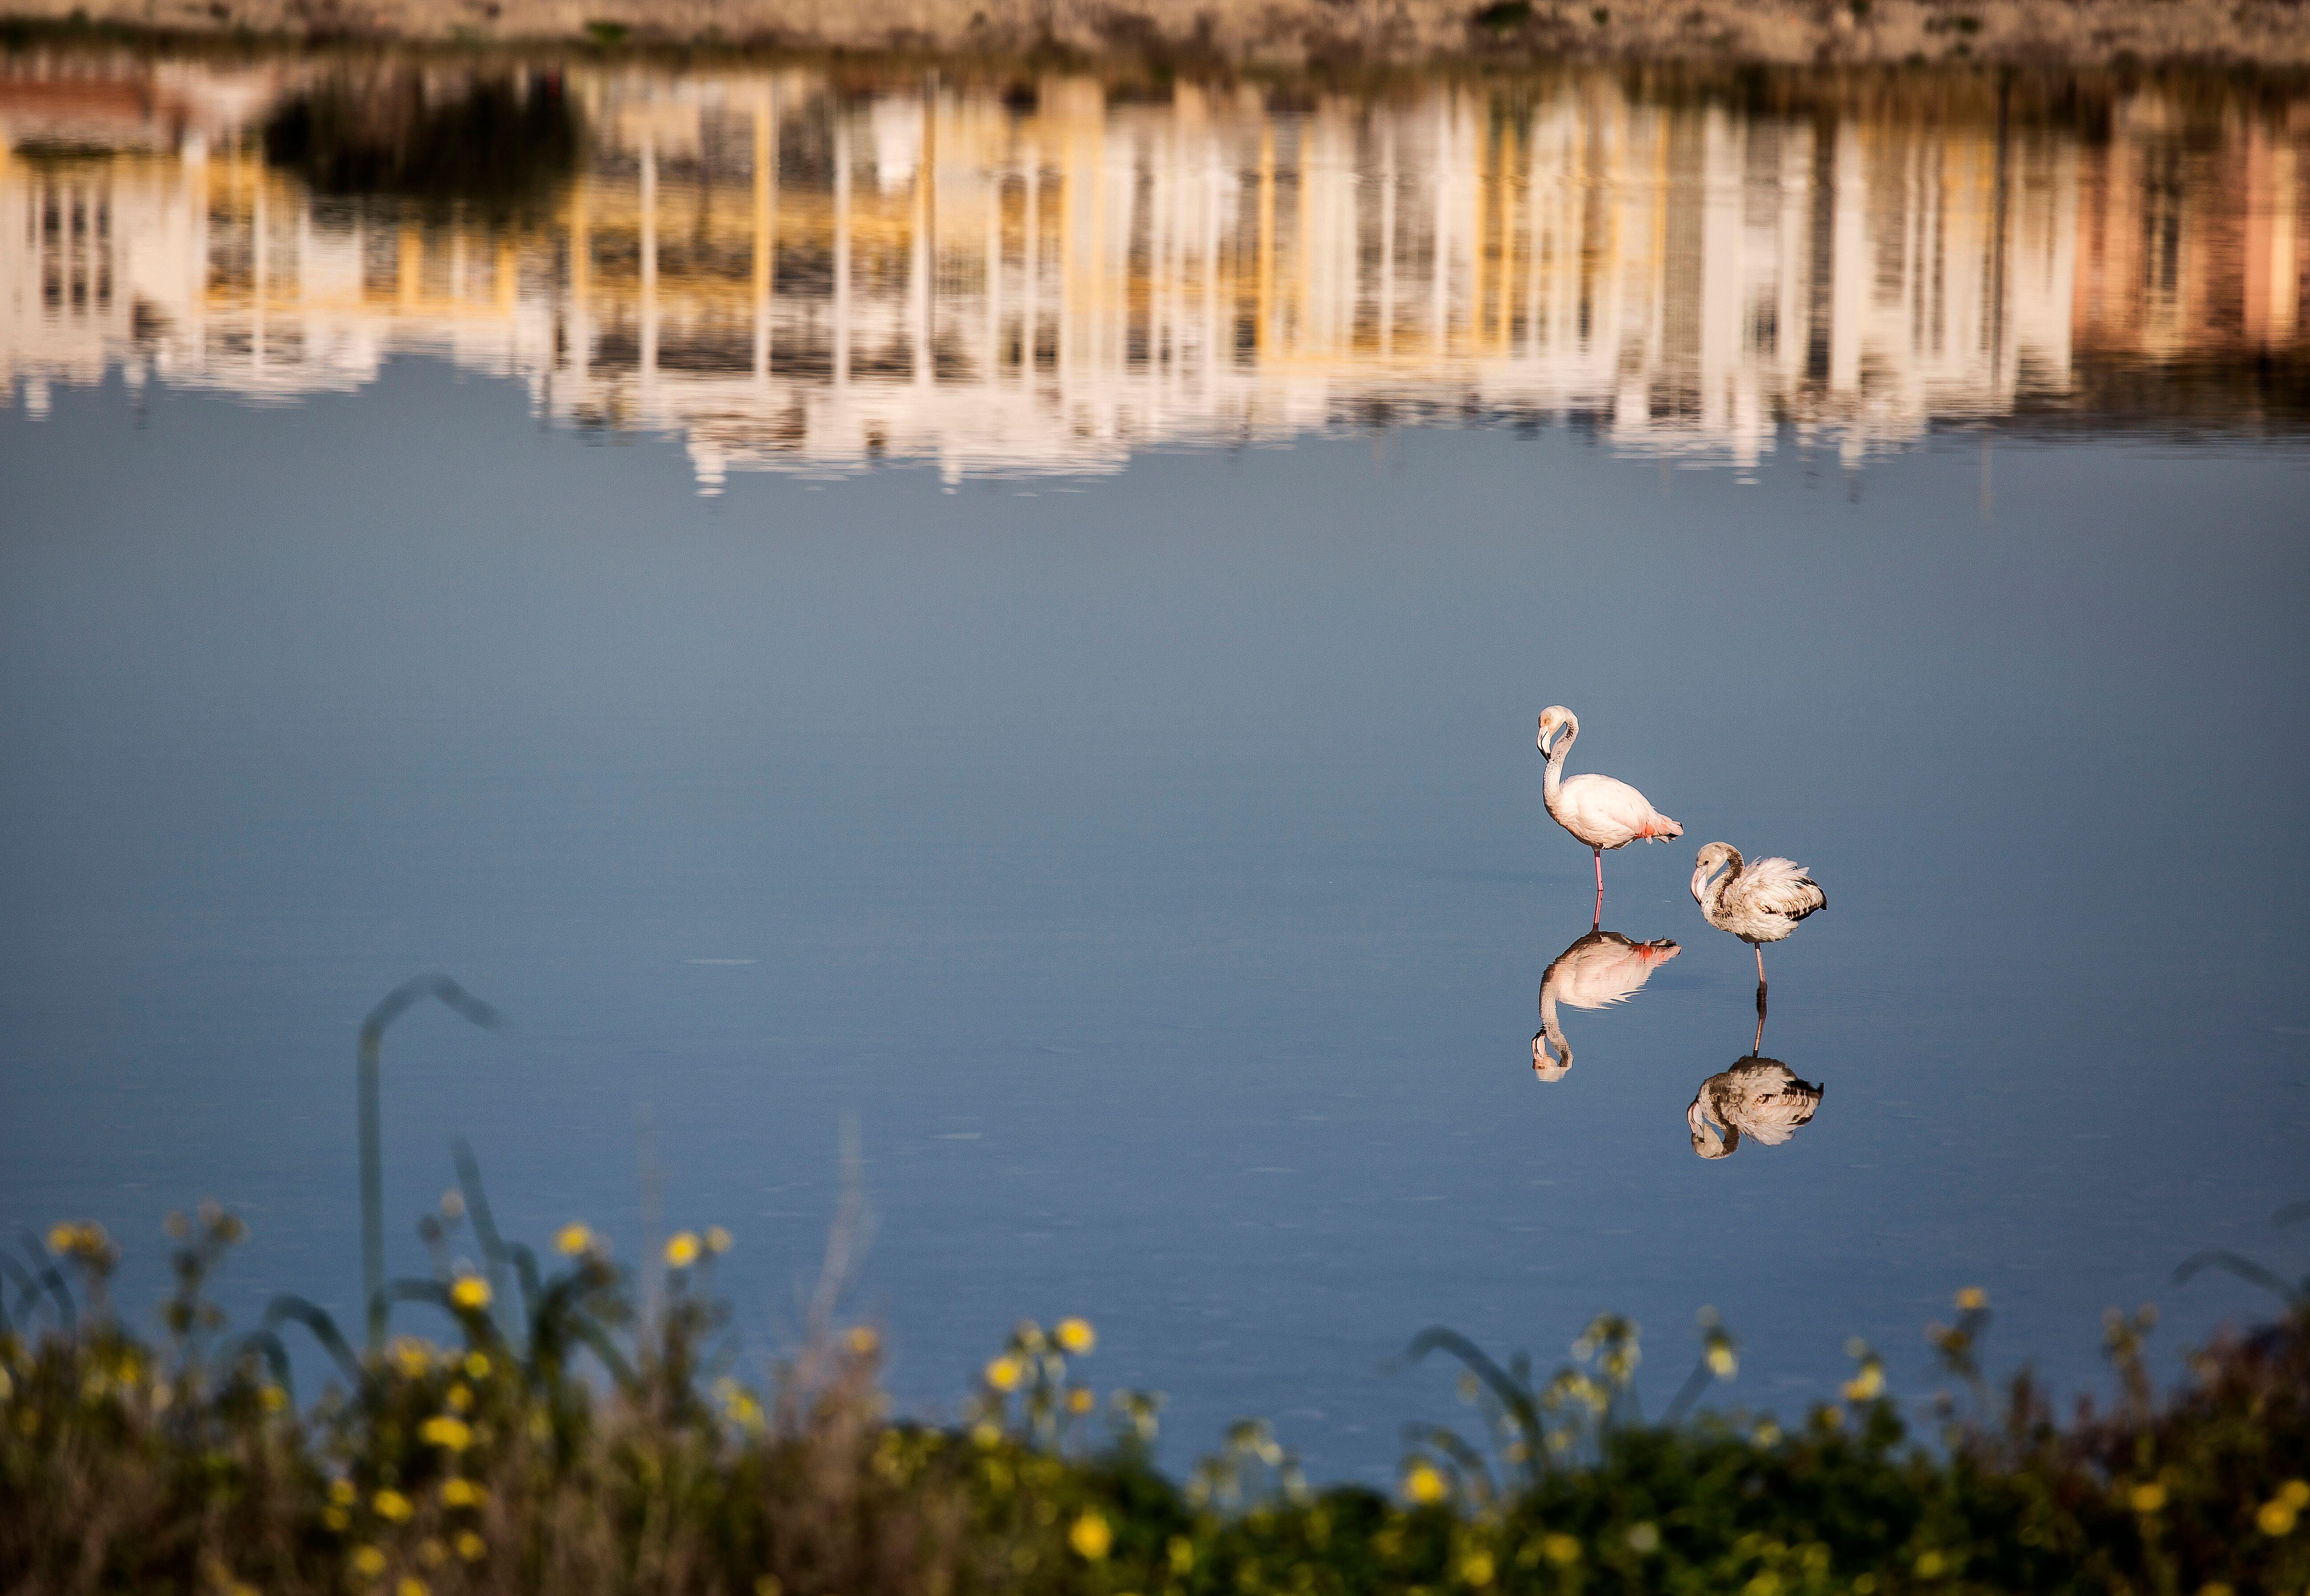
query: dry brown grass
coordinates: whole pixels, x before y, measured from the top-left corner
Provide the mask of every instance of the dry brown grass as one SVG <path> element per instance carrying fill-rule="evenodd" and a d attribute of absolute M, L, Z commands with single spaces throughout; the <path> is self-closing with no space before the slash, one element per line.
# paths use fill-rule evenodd
<path fill-rule="evenodd" d="M 2292 0 L 2239 0 L 2219 4 L 2182 0 L 7 0 L 0 14 L 56 24 L 77 15 L 94 24 L 198 34 L 471 42 L 711 45 L 811 50 L 930 52 L 1047 64 L 1119 64 L 1183 71 L 1544 60 L 1711 60 L 1811 65 L 1954 59 L 2043 65 L 2185 62 L 2295 66 L 2310 65 L 2310 9 Z"/>

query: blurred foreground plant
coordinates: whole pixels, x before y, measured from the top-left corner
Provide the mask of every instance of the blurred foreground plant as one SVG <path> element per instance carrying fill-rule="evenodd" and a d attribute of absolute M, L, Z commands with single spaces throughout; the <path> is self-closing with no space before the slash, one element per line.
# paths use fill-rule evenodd
<path fill-rule="evenodd" d="M 1589 1324 L 1563 1370 L 1541 1383 L 1521 1354 L 1502 1365 L 1448 1330 L 1428 1331 L 1407 1350 L 1455 1356 L 1486 1427 L 1473 1441 L 1437 1427 L 1415 1429 L 1395 1496 L 1353 1485 L 1311 1491 L 1268 1425 L 1246 1419 L 1179 1486 L 1151 1466 L 1158 1397 L 1128 1390 L 1100 1398 L 1080 1375 L 1099 1339 L 1088 1320 L 1018 1325 L 951 1427 L 892 1418 L 879 1387 L 881 1336 L 830 1313 L 853 1243 L 838 1235 L 801 1344 L 742 1379 L 713 1274 L 733 1238 L 716 1228 L 678 1231 L 662 1245 L 666 1282 L 655 1315 L 636 1310 L 634 1280 L 596 1231 L 573 1221 L 540 1253 L 498 1236 L 470 1155 L 459 1149 L 460 1184 L 420 1224 L 432 1272 L 386 1284 L 384 1301 L 438 1314 L 439 1340 L 401 1335 L 358 1353 L 320 1307 L 283 1297 L 250 1334 L 230 1337 L 205 1289 L 244 1227 L 214 1204 L 169 1220 L 176 1277 L 156 1344 L 122 1325 L 109 1304 L 119 1250 L 100 1226 L 63 1223 L 0 1270 L 0 1590 L 437 1596 L 519 1592 L 800 1596 L 1444 1592 L 1737 1592 L 1748 1596 L 1916 1592 L 2302 1592 L 2310 1581 L 2310 1323 L 2303 1310 L 2194 1354 L 2185 1388 L 2160 1396 L 2142 1357 L 2154 1314 L 2112 1313 L 2104 1335 L 2121 1398 L 2060 1419 L 2026 1373 L 1993 1392 L 1981 1362 L 1989 1300 L 1968 1288 L 1932 1342 L 1972 1401 L 1939 1400 L 1941 1446 L 1911 1444 L 1881 1357 L 1859 1342 L 1840 1396 L 1796 1423 L 1692 1410 L 1701 1390 L 1738 1375 L 1738 1345 L 1713 1312 L 1701 1315 L 1699 1358 L 1661 1425 L 1644 1423 L 1637 1401 L 1637 1326 L 1609 1314 Z M 294 1400 L 283 1330 L 303 1323 L 330 1352 L 339 1377 L 311 1404 Z M 470 1223 L 488 1267 L 465 1267 L 451 1240 Z"/>

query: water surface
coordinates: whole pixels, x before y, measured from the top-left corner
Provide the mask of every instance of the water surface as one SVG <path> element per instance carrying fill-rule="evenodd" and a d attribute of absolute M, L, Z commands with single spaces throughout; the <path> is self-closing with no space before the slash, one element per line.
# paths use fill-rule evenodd
<path fill-rule="evenodd" d="M 1736 1401 L 1791 1412 L 1831 1392 L 1850 1333 L 1884 1348 L 1905 1393 L 1932 1388 L 1919 1325 L 1977 1283 L 1999 1310 L 1993 1352 L 2089 1382 L 2101 1308 L 2158 1299 L 2175 1342 L 2261 1307 L 2242 1284 L 2168 1278 L 2201 1245 L 2289 1257 L 2265 1215 L 2304 1192 L 2306 638 L 2302 108 L 2246 90 L 1903 78 L 1884 92 L 1736 99 L 1592 75 L 1353 98 L 1184 88 L 1154 104 L 1081 80 L 925 85 L 531 64 L 501 74 L 20 56 L 0 85 L 0 353 L 13 402 L 0 416 L 0 1213 L 102 1219 L 154 1279 L 162 1212 L 213 1192 L 252 1221 L 233 1305 L 291 1287 L 349 1308 L 357 1290 L 352 1030 L 395 981 L 446 969 L 514 1018 L 493 1037 L 421 1010 L 393 1033 L 385 1123 L 397 1266 L 468 1135 L 509 1228 L 588 1218 L 638 1252 L 646 1123 L 672 1219 L 737 1232 L 726 1279 L 758 1342 L 786 1323 L 833 1208 L 837 1126 L 855 1115 L 879 1227 L 857 1300 L 892 1330 L 902 1392 L 947 1401 L 1018 1315 L 1086 1312 L 1103 1330 L 1094 1377 L 1166 1390 L 1176 1458 L 1259 1412 L 1323 1474 L 1387 1474 L 1400 1419 L 1449 1408 L 1446 1377 L 1378 1366 L 1431 1321 L 1550 1358 L 1602 1308 L 1643 1321 L 1655 1404 L 1684 1373 L 1693 1312 L 1715 1305 L 1745 1340 Z M 1582 716 L 1572 765 L 1636 784 L 1687 834 L 1608 856 L 1602 930 L 1655 950 L 1642 974 L 1569 978 L 1592 917 L 1591 857 L 1541 813 L 1534 716 L 1556 702 Z M 1776 949 L 1761 1044 L 1749 948 L 1705 926 L 1685 888 L 1694 850 L 1714 838 L 1811 865 L 1831 905 Z M 1756 1050 L 1822 1093 L 1805 1123 L 1698 1158 L 1686 1109 Z M 1571 1068 L 1536 1079 L 1530 1047 L 1550 967 Z"/>

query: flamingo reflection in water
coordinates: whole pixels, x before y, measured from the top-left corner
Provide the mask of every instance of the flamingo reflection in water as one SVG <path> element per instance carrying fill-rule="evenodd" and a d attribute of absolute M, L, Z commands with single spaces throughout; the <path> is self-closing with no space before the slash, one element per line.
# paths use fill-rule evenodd
<path fill-rule="evenodd" d="M 1655 968 L 1679 954 L 1679 944 L 1666 939 L 1637 943 L 1616 932 L 1593 931 L 1576 941 L 1547 967 L 1540 990 L 1539 1004 L 1541 1029 L 1532 1037 L 1533 1072 L 1541 1082 L 1559 1080 L 1572 1065 L 1573 1054 L 1563 1036 L 1558 1016 L 1559 1004 L 1593 1011 L 1622 1002 L 1642 987 Z"/>
<path fill-rule="evenodd" d="M 1824 1094 L 1824 1086 L 1802 1080 L 1784 1062 L 1760 1056 L 1766 1011 L 1765 990 L 1759 984 L 1757 1029 L 1750 1054 L 1702 1083 L 1686 1114 L 1693 1152 L 1706 1159 L 1724 1158 L 1738 1149 L 1743 1135 L 1765 1146 L 1779 1146 L 1811 1121 Z"/>

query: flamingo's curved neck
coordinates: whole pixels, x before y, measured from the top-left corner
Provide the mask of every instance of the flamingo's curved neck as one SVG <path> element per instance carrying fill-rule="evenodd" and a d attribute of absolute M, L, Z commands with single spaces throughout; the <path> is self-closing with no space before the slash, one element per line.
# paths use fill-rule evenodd
<path fill-rule="evenodd" d="M 1706 868 L 1696 870 L 1690 884 L 1691 896 L 1708 914 L 1721 912 L 1723 895 L 1738 870 L 1720 864 L 1712 870 Z"/>
<path fill-rule="evenodd" d="M 1712 1117 L 1701 1097 L 1698 1097 L 1688 1108 L 1687 1121 L 1695 1149 L 1705 1157 L 1721 1157 L 1738 1144 L 1739 1132 L 1727 1123 L 1721 1132 L 1716 1123 L 1711 1123 Z"/>
<path fill-rule="evenodd" d="M 1556 742 L 1546 761 L 1543 785 L 1544 801 L 1553 809 L 1560 787 L 1566 757 L 1578 734 L 1577 719 L 1568 717 L 1564 724 L 1559 740 Z"/>
<path fill-rule="evenodd" d="M 1544 979 L 1540 996 L 1540 1016 L 1543 1036 L 1553 1047 L 1557 1055 L 1556 1063 L 1559 1070 L 1569 1070 L 1572 1059 L 1572 1054 L 1561 1030 L 1558 1011 L 1557 997 L 1551 984 Z"/>

